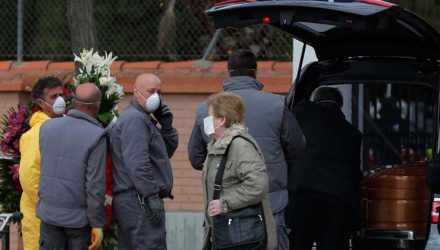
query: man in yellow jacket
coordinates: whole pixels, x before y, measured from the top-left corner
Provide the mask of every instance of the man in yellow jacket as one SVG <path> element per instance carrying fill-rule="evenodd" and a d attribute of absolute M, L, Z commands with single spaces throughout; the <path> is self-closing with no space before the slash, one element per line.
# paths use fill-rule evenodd
<path fill-rule="evenodd" d="M 20 148 L 21 158 L 19 172 L 19 177 L 23 192 L 21 198 L 20 209 L 23 214 L 22 227 L 23 242 L 25 250 L 35 250 L 39 249 L 40 226 L 40 221 L 36 216 L 36 206 L 38 199 L 38 187 L 40 175 L 40 163 L 39 134 L 41 125 L 49 119 L 61 116 L 65 113 L 65 109 L 66 105 L 63 98 L 63 89 L 61 81 L 54 77 L 46 77 L 38 81 L 33 88 L 32 93 L 35 104 L 40 110 L 33 114 L 30 120 L 31 129 L 22 135 L 20 142 Z"/>

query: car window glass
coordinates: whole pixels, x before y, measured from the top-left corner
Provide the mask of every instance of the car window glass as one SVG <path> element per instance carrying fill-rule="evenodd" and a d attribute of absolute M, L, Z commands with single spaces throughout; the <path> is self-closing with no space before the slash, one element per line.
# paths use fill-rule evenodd
<path fill-rule="evenodd" d="M 340 90 L 344 98 L 344 104 L 342 110 L 347 120 L 363 133 L 362 167 L 365 171 L 387 166 L 401 165 L 407 162 L 423 161 L 431 159 L 435 142 L 435 105 L 436 91 L 424 86 L 404 84 L 396 84 L 384 82 L 375 84 L 350 84 L 332 85 Z"/>

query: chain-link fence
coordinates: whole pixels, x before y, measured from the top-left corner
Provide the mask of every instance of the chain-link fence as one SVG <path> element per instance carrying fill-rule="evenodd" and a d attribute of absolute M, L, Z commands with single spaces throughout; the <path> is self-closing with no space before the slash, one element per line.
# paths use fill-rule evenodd
<path fill-rule="evenodd" d="M 140 60 L 164 60 L 169 61 L 195 59 L 201 59 L 215 33 L 212 23 L 204 13 L 216 1 L 212 0 L 94 0 L 94 16 L 96 25 L 97 47 L 100 51 L 111 51 L 122 59 L 131 61 Z M 17 44 L 21 43 L 17 39 L 17 16 L 18 2 L 23 3 L 23 32 L 22 55 L 25 60 L 39 60 L 43 59 L 58 60 L 71 60 L 72 56 L 68 23 L 66 1 L 52 0 L 0 0 L 1 5 L 0 14 L 2 21 L 0 25 L 1 34 L 0 39 L 0 60 L 17 58 Z M 243 29 L 225 29 L 219 34 L 219 38 L 207 59 L 216 60 L 224 59 L 230 51 L 240 47 L 249 47 L 263 60 L 292 60 L 292 41 L 288 35 L 267 26 L 257 26 Z M 412 10 L 423 17 L 440 30 L 440 0 L 393 0 L 398 4 Z"/>

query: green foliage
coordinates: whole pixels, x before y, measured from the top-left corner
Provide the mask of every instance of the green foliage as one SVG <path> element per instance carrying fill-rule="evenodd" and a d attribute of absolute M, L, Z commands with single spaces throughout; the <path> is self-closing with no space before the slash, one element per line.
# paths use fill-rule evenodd
<path fill-rule="evenodd" d="M 70 37 L 66 15 L 66 7 L 64 1 L 54 0 L 47 0 L 43 1 L 25 1 L 24 6 L 25 9 L 24 14 L 26 18 L 25 22 L 25 35 L 28 34 L 24 40 L 24 54 L 28 59 L 30 55 L 37 55 L 42 53 L 48 53 L 53 55 L 53 60 L 61 59 L 58 55 L 67 54 L 71 54 Z M 32 33 L 32 37 L 28 35 Z M 33 31 L 31 33 L 26 31 Z"/>
<path fill-rule="evenodd" d="M 0 202 L 1 208 L 0 212 L 4 212 L 11 213 L 15 212 L 20 211 L 20 194 L 17 190 L 14 181 L 13 181 L 10 167 L 18 162 L 10 158 L 0 158 Z"/>
<path fill-rule="evenodd" d="M 117 231 L 117 225 L 115 221 L 113 219 L 110 227 L 105 230 L 104 234 L 104 238 L 102 244 L 102 249 L 114 249 L 115 246 L 116 248 L 118 244 Z"/>

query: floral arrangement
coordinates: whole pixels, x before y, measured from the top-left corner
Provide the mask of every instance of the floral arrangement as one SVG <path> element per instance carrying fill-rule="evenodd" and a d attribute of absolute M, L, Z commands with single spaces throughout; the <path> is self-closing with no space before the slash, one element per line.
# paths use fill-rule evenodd
<path fill-rule="evenodd" d="M 0 121 L 0 148 L 7 157 L 0 158 L 0 204 L 4 212 L 14 212 L 19 211 L 20 197 L 22 191 L 20 186 L 18 173 L 20 158 L 19 140 L 23 133 L 30 129 L 29 123 L 30 115 L 39 110 L 30 104 L 29 106 L 20 105 L 16 108 L 11 108 L 8 112 Z M 111 53 L 101 56 L 92 49 L 81 52 L 79 57 L 75 55 L 75 62 L 82 64 L 78 72 L 74 77 L 74 84 L 65 85 L 64 94 L 69 107 L 72 99 L 72 94 L 79 85 L 87 82 L 95 84 L 101 90 L 102 94 L 100 110 L 98 116 L 98 120 L 105 128 L 109 129 L 111 124 L 115 121 L 118 114 L 116 106 L 122 98 L 124 94 L 122 87 L 111 74 L 111 64 L 115 61 L 117 57 L 113 57 Z M 116 230 L 116 225 L 111 219 L 111 213 L 112 191 L 111 184 L 112 180 L 111 169 L 111 155 L 108 151 L 106 166 L 106 198 L 107 218 L 108 224 L 105 229 L 103 245 L 103 249 L 111 249 L 117 245 Z"/>
<path fill-rule="evenodd" d="M 17 109 L 13 107 L 7 112 L 0 121 L 1 130 L 0 137 L 0 147 L 4 154 L 9 157 L 0 158 L 0 203 L 3 211 L 8 212 L 14 212 L 19 211 L 20 197 L 22 190 L 19 181 L 18 171 L 19 167 L 20 156 L 19 141 L 22 134 L 29 130 L 29 121 L 31 114 L 30 108 L 23 105 L 18 105 Z"/>
<path fill-rule="evenodd" d="M 80 54 L 80 56 L 74 55 L 74 61 L 80 64 L 79 73 L 74 78 L 74 85 L 70 87 L 72 92 L 79 85 L 87 82 L 96 84 L 103 94 L 102 96 L 100 109 L 98 119 L 104 127 L 107 127 L 117 115 L 117 111 L 116 106 L 123 96 L 124 96 L 123 87 L 116 82 L 116 78 L 111 75 L 111 64 L 118 58 L 112 56 L 112 52 L 101 57 L 98 52 L 94 52 L 93 49 L 89 50 L 84 49 Z"/>
<path fill-rule="evenodd" d="M 101 90 L 102 95 L 99 113 L 97 119 L 108 132 L 110 130 L 112 123 L 115 122 L 118 115 L 117 110 L 117 105 L 124 95 L 123 88 L 121 85 L 116 82 L 116 78 L 111 75 L 111 65 L 118 57 L 113 57 L 112 52 L 101 57 L 98 52 L 94 52 L 93 49 L 89 50 L 84 49 L 80 54 L 80 56 L 74 55 L 74 61 L 80 64 L 80 67 L 77 73 L 74 77 L 74 85 L 67 86 L 71 92 L 74 92 L 75 88 L 84 83 L 93 83 Z M 106 167 L 106 198 L 107 220 L 108 223 L 105 229 L 103 244 L 103 249 L 110 249 L 117 245 L 116 230 L 116 225 L 112 219 L 112 214 L 111 204 L 113 195 L 111 185 L 112 181 L 111 166 L 111 153 L 109 150 L 108 153 Z M 68 101 L 72 99 L 69 97 Z"/>
<path fill-rule="evenodd" d="M 16 111 L 14 107 L 10 108 L 6 115 L 4 115 L 0 123 L 3 126 L 0 138 L 0 146 L 2 151 L 7 155 L 11 156 L 16 159 L 20 157 L 19 144 L 19 140 L 22 134 L 30 128 L 28 123 L 30 116 L 29 108 L 23 105 L 19 105 Z"/>

